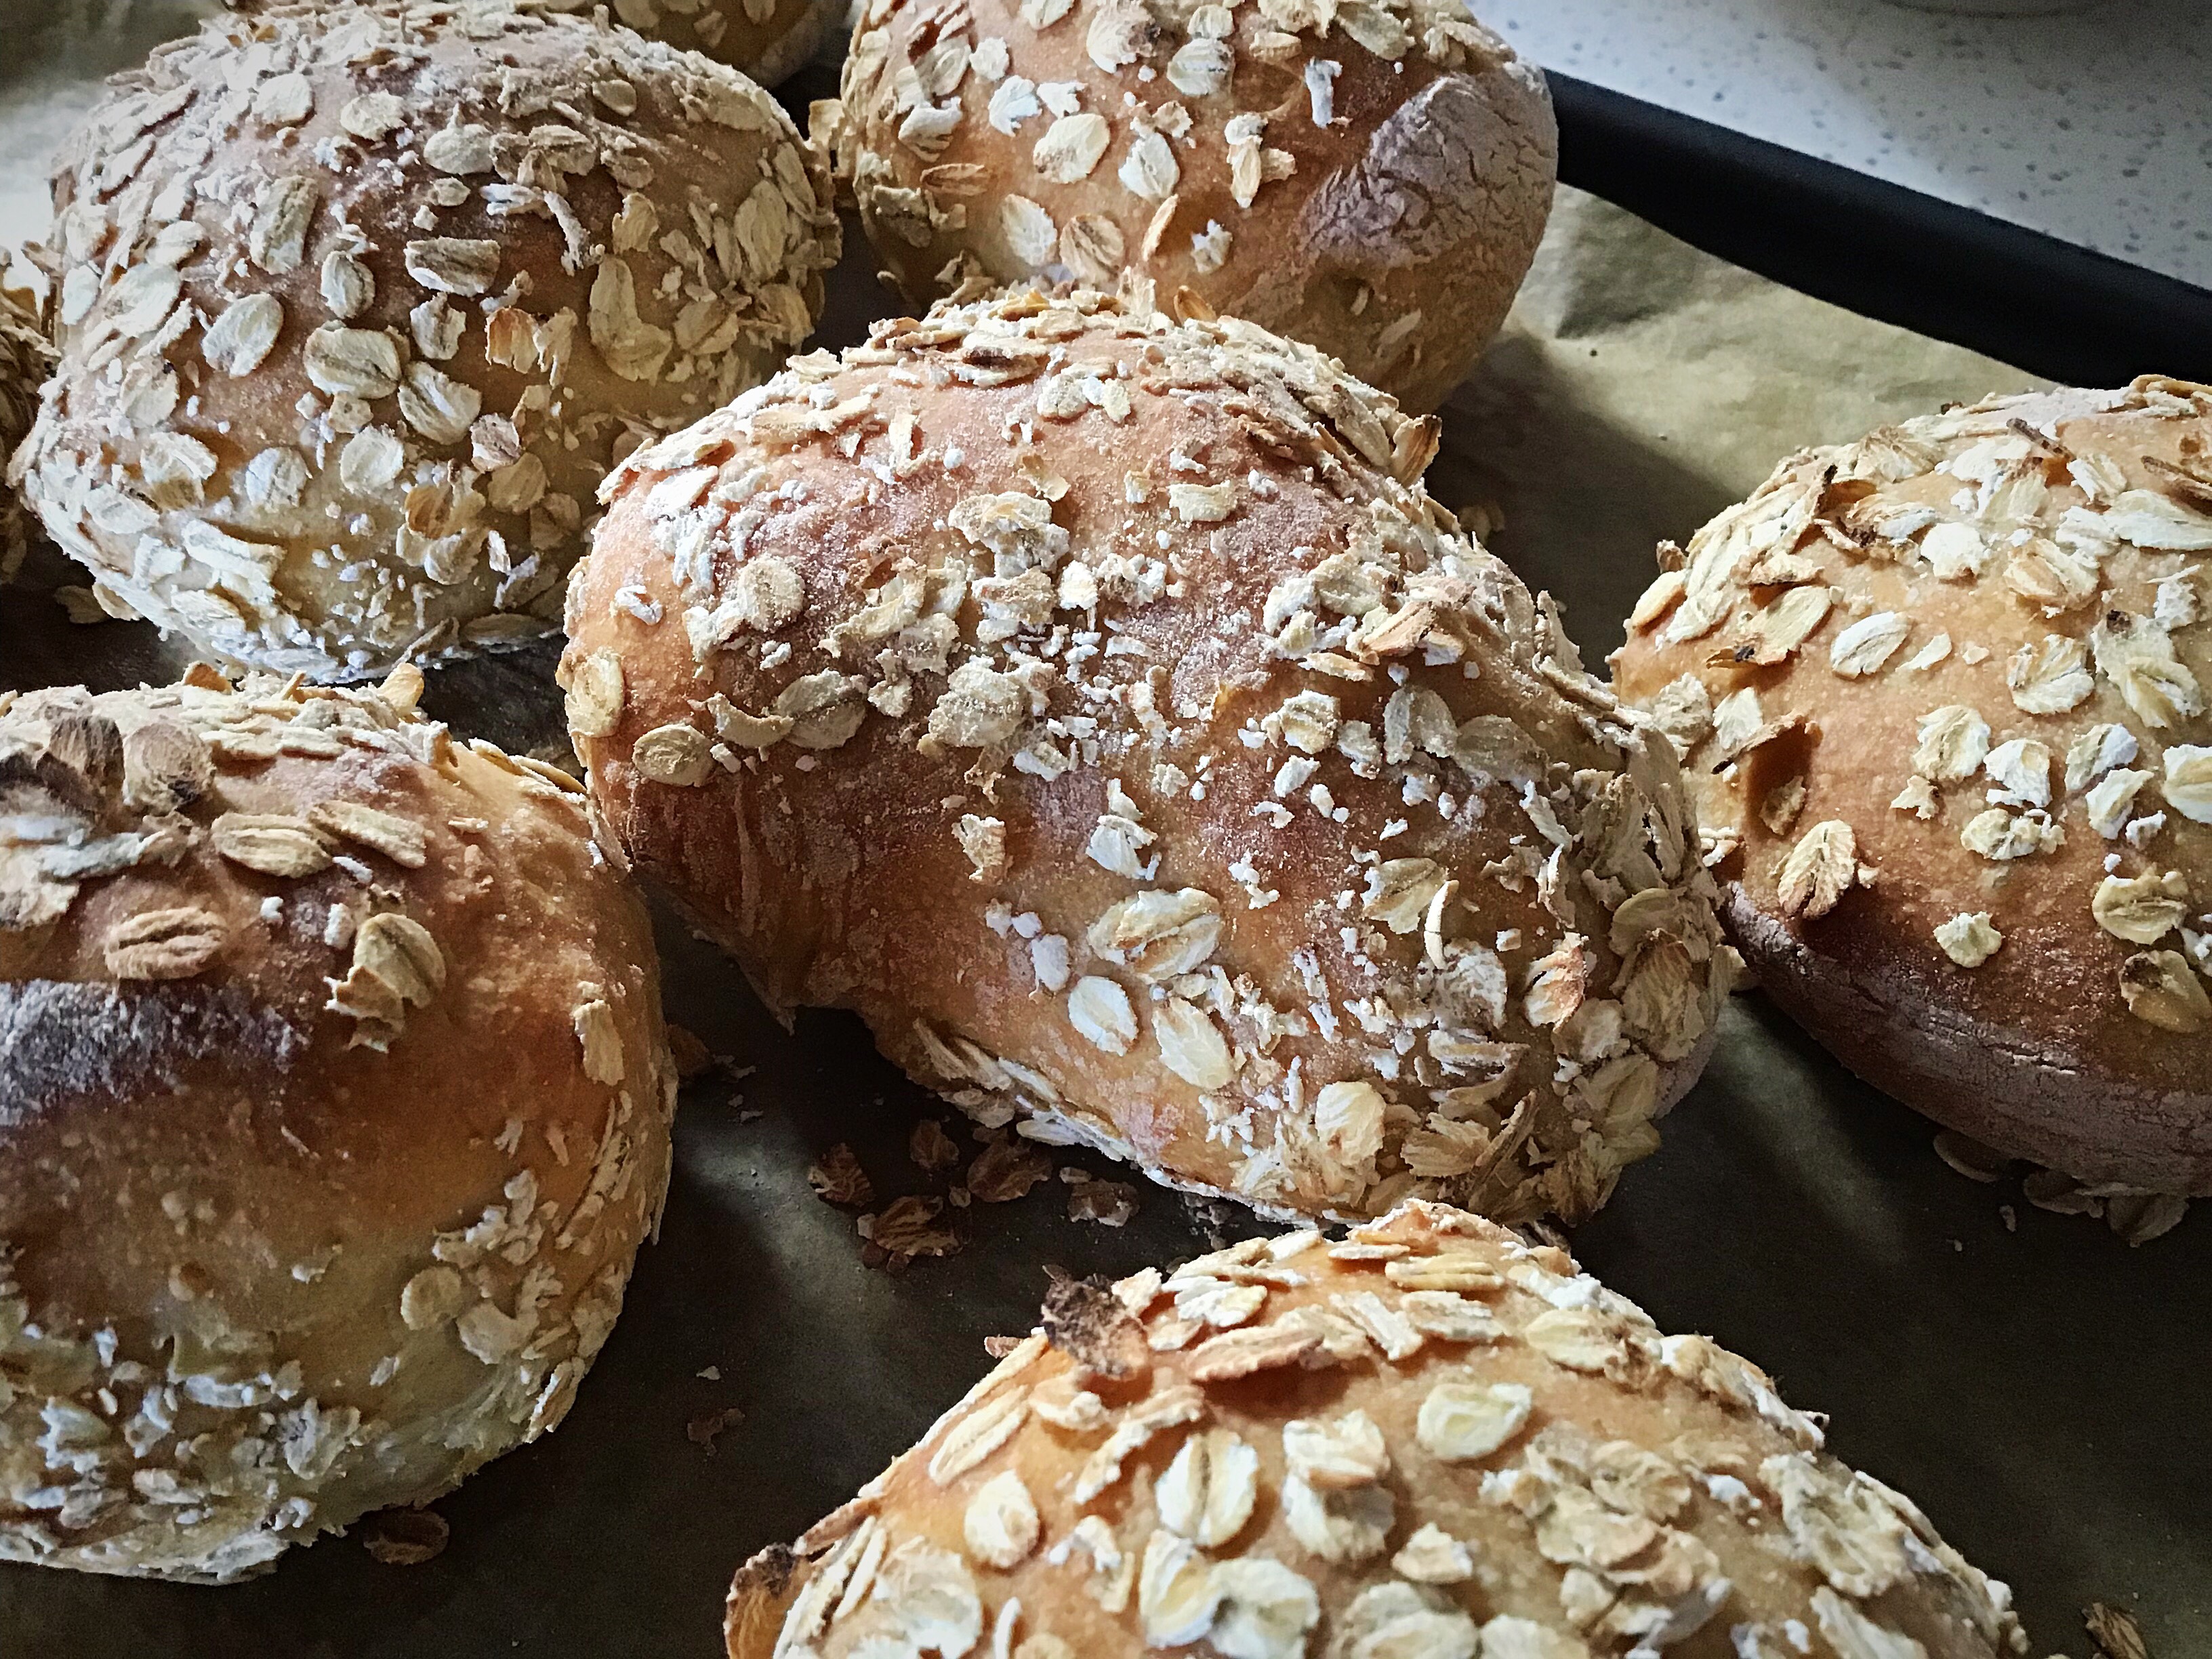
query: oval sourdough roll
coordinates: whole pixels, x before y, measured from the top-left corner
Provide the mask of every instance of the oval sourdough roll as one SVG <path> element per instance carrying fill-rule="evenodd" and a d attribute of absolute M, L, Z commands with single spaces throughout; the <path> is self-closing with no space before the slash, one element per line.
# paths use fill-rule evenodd
<path fill-rule="evenodd" d="M 1178 324 L 1089 295 L 1055 303 L 1029 294 L 887 323 L 842 360 L 818 354 L 695 428 L 631 458 L 609 483 L 610 511 L 569 599 L 568 714 L 598 800 L 632 857 L 738 957 L 770 1006 L 854 1008 L 894 1060 L 989 1123 L 1027 1113 L 1037 1139 L 1090 1141 L 1172 1183 L 1231 1194 L 1273 1212 L 1372 1213 L 1413 1189 L 1515 1216 L 1586 1214 L 1657 1140 L 1650 1121 L 1693 1078 L 1729 970 L 1668 744 L 1631 728 L 1577 662 L 1557 617 L 1418 488 L 1435 434 L 1319 356 L 1239 322 Z"/>
<path fill-rule="evenodd" d="M 52 368 L 56 354 L 34 311 L 17 295 L 0 288 L 0 465 L 30 432 L 38 410 L 40 389 Z M 0 584 L 14 577 L 27 550 L 32 521 L 14 489 L 0 490 Z"/>
<path fill-rule="evenodd" d="M 422 676 L 406 666 L 378 694 L 315 691 L 258 678 L 235 692 L 204 666 L 175 688 L 92 696 L 77 689 L 0 697 L 0 1558 L 116 1573 L 226 1582 L 373 1509 L 425 1499 L 559 1421 L 617 1314 L 635 1249 L 655 1221 L 665 1187 L 673 1080 L 644 908 L 590 841 L 582 799 L 550 769 L 452 738 L 409 710 Z"/>
<path fill-rule="evenodd" d="M 2204 579 L 2212 537 L 2212 390 L 2148 378 L 2122 392 L 2064 392 L 1960 408 L 1789 459 L 1753 499 L 1705 527 L 1640 602 L 1616 666 L 1618 684 L 1680 743 L 1704 796 L 1701 817 L 1727 852 L 1731 930 L 1771 995 L 1862 1075 L 1951 1127 L 2087 1182 L 2160 1194 L 2212 1191 L 2212 727 L 2203 689 L 2212 667 Z"/>
<path fill-rule="evenodd" d="M 732 1659 L 908 1654 L 1113 1659 L 1168 1647 L 1226 1659 L 1599 1659 L 1599 1656 L 1989 1659 L 2027 1651 L 2006 1589 L 1960 1559 L 1908 1499 L 1823 1454 L 1820 1427 L 1783 1402 L 1759 1369 L 1699 1336 L 1663 1336 L 1642 1310 L 1545 1249 L 1462 1212 L 1414 1202 L 1333 1246 L 1311 1231 L 1244 1243 L 1191 1262 L 1166 1279 L 1150 1268 L 1111 1287 L 1064 1280 L 1047 1297 L 1042 1325 L 908 1453 L 791 1548 L 764 1550 L 737 1574 L 726 1628 Z"/>
<path fill-rule="evenodd" d="M 53 248 L 63 361 L 38 429 L 15 465 L 49 531 L 94 572 L 97 592 L 226 658 L 321 677 L 360 675 L 414 655 L 534 638 L 556 625 L 560 576 L 582 549 L 590 495 L 611 459 L 757 384 L 809 330 L 839 243 L 825 174 L 773 100 L 736 73 L 620 29 L 479 3 L 295 5 L 214 21 L 118 81 L 59 163 Z"/>
<path fill-rule="evenodd" d="M 1556 126 L 1543 77 L 1452 0 L 1261 0 L 1239 6 L 1169 0 L 972 0 L 956 12 L 907 0 L 872 0 L 859 24 L 838 103 L 818 109 L 817 134 L 835 148 L 876 250 L 908 295 L 921 297 L 1038 275 L 1111 289 L 1125 268 L 1150 281 L 1176 314 L 1233 314 L 1318 346 L 1418 412 L 1439 404 L 1503 320 L 1542 236 L 1556 174 Z"/>

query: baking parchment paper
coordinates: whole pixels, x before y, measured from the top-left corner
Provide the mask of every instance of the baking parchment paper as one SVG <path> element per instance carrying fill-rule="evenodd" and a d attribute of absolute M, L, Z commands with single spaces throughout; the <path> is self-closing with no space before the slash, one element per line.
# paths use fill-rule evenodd
<path fill-rule="evenodd" d="M 668 1012 L 735 1065 L 686 1089 L 665 1231 L 642 1255 L 623 1320 L 565 1425 L 546 1442 L 495 1462 L 435 1506 L 452 1538 L 425 1565 L 380 1565 L 356 1539 L 329 1539 L 248 1585 L 207 1590 L 0 1565 L 0 1655 L 83 1659 L 494 1659 L 495 1655 L 711 1656 L 729 1571 L 763 1543 L 794 1535 L 902 1449 L 987 1366 L 982 1339 L 1030 1328 L 1048 1265 L 1113 1274 L 1187 1256 L 1251 1223 L 1140 1183 L 1136 1216 L 1121 1229 L 1068 1220 L 1058 1180 L 1012 1203 L 951 1210 L 965 1249 L 895 1274 L 864 1263 L 854 1217 L 811 1194 L 806 1167 L 835 1141 L 854 1146 L 880 1196 L 941 1190 L 906 1154 L 913 1125 L 934 1114 L 972 1153 L 963 1126 L 877 1058 L 856 1020 L 813 1013 L 780 1030 L 725 961 L 663 917 Z M 2094 1220 L 2035 1211 L 2013 1182 L 1972 1184 L 1931 1155 L 1929 1125 L 1859 1085 L 1754 994 L 1736 1000 L 1707 1076 L 1664 1126 L 1665 1146 L 1571 1241 L 1583 1261 L 1671 1328 L 1707 1331 L 1774 1371 L 1797 1405 L 1835 1412 L 1834 1449 L 1917 1498 L 1967 1556 L 2014 1584 L 2039 1652 L 2088 1653 L 2080 1609 L 2094 1599 L 2132 1607 L 2157 1659 L 2212 1653 L 2212 1428 L 2206 1408 L 2212 1216 L 2131 1251 Z M 1661 537 L 1680 538 L 1760 481 L 1780 454 L 1954 400 L 2033 384 L 2000 364 L 1820 304 L 1701 254 L 1599 200 L 1565 191 L 1536 270 L 1502 337 L 1449 407 L 1431 491 L 1502 517 L 1497 549 L 1562 600 L 1591 660 L 1612 647 Z M 202 0 L 0 0 L 14 27 L 0 82 L 0 240 L 40 232 L 45 155 L 92 97 L 89 79 L 186 27 Z M 45 590 L 75 578 L 49 553 L 27 587 L 0 591 L 0 687 L 166 679 L 184 659 L 138 625 L 71 626 Z M 460 731 L 549 756 L 565 752 L 546 653 L 526 653 L 436 672 L 429 704 Z M 889 308 L 855 227 L 833 287 L 823 343 L 847 343 Z M 818 73 L 786 91 L 794 110 L 830 87 Z M 1103 1162 L 1060 1154 L 1073 1169 L 1127 1177 Z"/>

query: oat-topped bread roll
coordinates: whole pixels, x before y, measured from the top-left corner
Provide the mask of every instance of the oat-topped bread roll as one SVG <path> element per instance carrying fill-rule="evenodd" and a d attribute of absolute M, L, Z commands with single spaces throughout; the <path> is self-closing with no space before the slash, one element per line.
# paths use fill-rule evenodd
<path fill-rule="evenodd" d="M 214 21 L 118 81 L 59 162 L 53 247 L 63 362 L 16 472 L 51 532 L 94 572 L 96 592 L 224 657 L 318 677 L 361 676 L 399 658 L 531 639 L 556 627 L 561 575 L 583 549 L 591 495 L 610 461 L 761 380 L 810 330 L 839 240 L 825 173 L 775 102 L 737 73 L 621 29 L 478 3 L 287 5 Z"/>
<path fill-rule="evenodd" d="M 0 288 L 0 465 L 3 464 L 31 429 L 38 410 L 40 388 L 52 368 L 56 355 L 35 311 L 26 302 L 27 297 Z M 32 521 L 14 489 L 0 489 L 0 584 L 10 580 L 17 571 L 28 546 Z"/>
<path fill-rule="evenodd" d="M 1960 1559 L 1908 1499 L 1823 1454 L 1820 1427 L 1783 1402 L 1759 1369 L 1699 1336 L 1663 1336 L 1641 1310 L 1577 1270 L 1569 1259 L 1456 1210 L 1414 1202 L 1333 1246 L 1311 1231 L 1249 1243 L 1106 1288 L 1065 1280 L 1047 1297 L 1042 1325 L 888 1470 L 790 1548 L 766 1549 L 738 1572 L 728 1600 L 731 1659 L 853 1659 L 928 1651 L 942 1659 L 1124 1659 L 1165 1647 L 1231 1659 L 1589 1659 L 1669 1653 L 1678 1659 L 1995 1659 L 2027 1650 L 2005 1588 Z"/>
<path fill-rule="evenodd" d="M 742 963 L 769 1006 L 854 1008 L 894 1060 L 989 1123 L 1024 1112 L 1038 1139 L 1089 1141 L 1174 1184 L 1232 1194 L 1271 1212 L 1374 1214 L 1415 1190 L 1515 1217 L 1586 1214 L 1657 1140 L 1651 1121 L 1692 1080 L 1729 971 L 1668 744 L 1631 727 L 1577 661 L 1557 617 L 1419 488 L 1435 434 L 1318 355 L 1237 321 L 1182 325 L 1087 294 L 1054 303 L 1030 294 L 886 323 L 842 360 L 817 354 L 690 431 L 631 458 L 608 483 L 609 514 L 569 598 L 568 717 L 598 800 L 631 856 Z"/>
<path fill-rule="evenodd" d="M 1039 275 L 1111 289 L 1125 267 L 1153 282 L 1161 301 L 1181 315 L 1234 314 L 1321 348 L 1418 412 L 1441 404 L 1503 320 L 1540 240 L 1555 182 L 1557 131 L 1542 76 L 1451 0 L 1258 0 L 1243 6 L 1158 0 L 971 0 L 956 9 L 907 0 L 872 0 L 859 25 L 838 104 L 817 107 L 817 134 L 835 149 L 871 240 L 900 286 L 915 298 Z"/>
<path fill-rule="evenodd" d="M 2121 392 L 2063 392 L 1960 408 L 1789 459 L 1753 499 L 1705 527 L 1643 599 L 1615 665 L 1618 684 L 1680 743 L 1727 861 L 1731 928 L 1771 994 L 1857 1073 L 1953 1128 L 2085 1180 L 2172 1194 L 2212 1192 L 2212 729 L 2203 689 L 2212 665 L 2203 578 L 2212 534 L 2212 390 L 2148 378 Z"/>
<path fill-rule="evenodd" d="M 609 9 L 614 21 L 647 37 L 662 40 L 679 48 L 700 52 L 736 68 L 763 84 L 774 87 L 805 64 L 845 17 L 843 0 L 614 0 Z M 607 0 L 502 0 L 520 10 L 540 14 L 589 14 Z M 224 0 L 234 9 L 252 12 L 270 10 L 267 0 Z M 328 8 L 357 3 L 359 0 L 319 0 Z"/>
<path fill-rule="evenodd" d="M 114 1573 L 227 1582 L 371 1510 L 427 1498 L 560 1420 L 616 1317 L 636 1248 L 655 1221 L 665 1186 L 674 1085 L 644 908 L 592 844 L 573 782 L 414 716 L 420 672 L 404 667 L 377 694 L 316 691 L 259 678 L 234 691 L 203 667 L 175 688 L 92 696 L 76 689 L 0 696 L 0 1558 Z"/>

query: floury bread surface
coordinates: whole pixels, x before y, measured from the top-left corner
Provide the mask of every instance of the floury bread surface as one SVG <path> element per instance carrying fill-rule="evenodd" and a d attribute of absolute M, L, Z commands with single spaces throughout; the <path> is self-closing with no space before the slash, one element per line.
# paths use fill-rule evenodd
<path fill-rule="evenodd" d="M 765 87 L 775 87 L 805 64 L 831 33 L 842 28 L 845 9 L 842 0 L 615 0 L 607 9 L 614 22 L 682 50 L 698 52 L 732 67 Z M 498 0 L 524 13 L 588 16 L 600 7 L 589 0 Z M 234 9 L 249 12 L 270 9 L 264 0 L 224 0 Z M 313 0 L 328 8 L 356 3 L 357 0 Z"/>
<path fill-rule="evenodd" d="M 2212 1193 L 2212 620 L 2205 584 L 2212 538 L 2212 390 L 2148 377 L 2118 392 L 2067 391 L 1960 407 L 1786 460 L 1755 496 L 1702 529 L 1643 599 L 1616 664 L 1616 684 L 1679 743 L 1728 886 L 1727 920 L 1766 990 L 1857 1073 L 1955 1130 L 2122 1197 Z"/>
<path fill-rule="evenodd" d="M 557 1425 L 618 1314 L 635 1252 L 657 1219 L 667 1179 L 673 1080 L 645 909 L 592 844 L 574 782 L 480 743 L 463 746 L 411 711 L 422 675 L 404 668 L 381 692 L 320 692 L 258 678 L 235 690 L 204 668 L 176 687 L 94 696 L 74 689 L 0 695 L 0 1558 L 112 1573 L 226 1582 L 372 1510 L 434 1498 L 485 1461 Z"/>
<path fill-rule="evenodd" d="M 918 0 L 873 0 L 860 16 L 838 101 L 816 106 L 811 125 L 854 194 L 863 224 L 890 274 L 917 303 L 948 292 L 969 299 L 995 283 L 1033 278 L 1113 289 L 1127 275 L 1180 316 L 1235 315 L 1318 347 L 1418 413 L 1435 408 L 1465 375 L 1505 316 L 1541 239 L 1555 185 L 1558 133 L 1543 75 L 1453 0 L 1261 0 L 1240 5 L 1152 0 L 974 0 L 951 9 Z"/>
<path fill-rule="evenodd" d="M 561 578 L 585 546 L 592 493 L 611 460 L 764 380 L 810 331 L 840 243 L 825 172 L 775 101 L 737 72 L 615 27 L 471 0 L 383 0 L 222 15 L 121 77 L 58 160 L 50 264 L 63 362 L 10 475 L 109 609 L 182 632 L 206 653 L 319 678 L 368 676 L 400 659 L 531 641 L 557 629 Z"/>
<path fill-rule="evenodd" d="M 1417 1202 L 1333 1245 L 1311 1231 L 1249 1243 L 1106 1288 L 1065 1280 L 1047 1298 L 1042 1326 L 882 1475 L 790 1547 L 763 1550 L 736 1576 L 726 1622 L 731 1659 L 850 1659 L 928 1652 L 946 1659 L 1122 1659 L 1163 1649 L 1237 1659 L 1997 1659 L 2028 1651 L 2005 1587 L 1963 1561 L 1910 1500 L 1823 1453 L 1821 1428 L 1784 1402 L 1758 1368 L 1699 1336 L 1670 1336 L 1565 1257 L 1462 1212 Z"/>
<path fill-rule="evenodd" d="M 1417 1190 L 1511 1217 L 1588 1214 L 1657 1139 L 1652 1121 L 1694 1078 L 1729 973 L 1669 747 L 1639 732 L 1579 665 L 1557 617 L 1419 489 L 1435 432 L 1308 349 L 1241 323 L 1179 324 L 1087 294 L 1053 302 L 1031 293 L 879 325 L 866 347 L 801 359 L 768 388 L 623 465 L 587 569 L 573 583 L 563 684 L 592 789 L 631 858 L 738 957 L 770 1006 L 855 1008 L 893 1059 L 985 1120 L 1103 1147 L 1165 1180 L 1282 1212 L 1375 1213 Z"/>

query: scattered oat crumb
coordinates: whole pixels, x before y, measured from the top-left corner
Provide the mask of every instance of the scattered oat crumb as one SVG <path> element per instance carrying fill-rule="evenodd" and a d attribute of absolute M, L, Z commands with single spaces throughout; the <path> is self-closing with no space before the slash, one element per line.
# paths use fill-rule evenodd
<path fill-rule="evenodd" d="M 924 1255 L 941 1257 L 956 1254 L 963 1243 L 957 1233 L 939 1221 L 945 1208 L 945 1200 L 934 1196 L 909 1195 L 892 1200 L 880 1213 L 862 1214 L 856 1222 L 857 1231 L 872 1249 L 883 1253 L 884 1261 L 869 1261 L 900 1272 L 913 1257 Z"/>
<path fill-rule="evenodd" d="M 908 1138 L 908 1153 L 913 1161 L 926 1172 L 935 1176 L 957 1167 L 962 1158 L 961 1151 L 945 1130 L 942 1120 L 926 1117 L 916 1123 Z"/>
<path fill-rule="evenodd" d="M 1934 1148 L 1938 1158 L 1955 1172 L 1974 1181 L 1985 1183 L 1995 1182 L 2002 1177 L 2012 1161 L 2002 1154 L 1972 1138 L 1946 1129 L 1934 1137 Z"/>
<path fill-rule="evenodd" d="M 2016 1233 L 2018 1230 L 2018 1216 L 2014 1207 L 2008 1203 L 1998 1206 L 1998 1213 L 2007 1233 Z"/>
<path fill-rule="evenodd" d="M 2055 1170 L 2037 1170 L 2025 1177 L 2022 1182 L 2023 1195 L 2035 1206 L 2054 1213 L 2102 1216 L 2104 1203 L 2072 1177 Z"/>
<path fill-rule="evenodd" d="M 873 1185 L 848 1143 L 840 1142 L 828 1149 L 807 1170 L 807 1180 L 816 1194 L 825 1201 L 838 1206 L 863 1208 L 874 1202 Z"/>
<path fill-rule="evenodd" d="M 692 1419 L 686 1425 L 686 1436 L 689 1440 L 702 1448 L 708 1455 L 714 1455 L 716 1437 L 744 1420 L 744 1413 L 741 1408 L 731 1407 Z"/>
<path fill-rule="evenodd" d="M 96 625 L 112 618 L 88 586 L 64 586 L 53 590 L 53 598 L 64 611 L 70 623 L 79 626 Z"/>
<path fill-rule="evenodd" d="M 2189 1200 L 2176 1194 L 2115 1194 L 2107 1199 L 2106 1219 L 2112 1231 L 2131 1248 L 2140 1247 L 2172 1231 L 2186 1216 Z"/>
<path fill-rule="evenodd" d="M 1137 1211 L 1137 1189 L 1128 1183 L 1085 1177 L 1071 1182 L 1066 1212 L 1071 1221 L 1091 1222 L 1117 1228 L 1126 1224 Z M 1066 1180 L 1070 1172 L 1063 1169 L 1062 1178 Z"/>
<path fill-rule="evenodd" d="M 2148 1659 L 2149 1650 L 2135 1617 L 2126 1610 L 2099 1601 L 2083 1610 L 2084 1625 L 2105 1659 Z"/>
<path fill-rule="evenodd" d="M 667 1022 L 667 1033 L 672 1052 L 680 1080 L 690 1082 L 714 1067 L 716 1060 L 702 1039 L 678 1022 Z"/>
<path fill-rule="evenodd" d="M 1230 1230 L 1237 1218 L 1232 1206 L 1224 1201 L 1194 1194 L 1182 1194 L 1180 1200 L 1189 1219 L 1200 1228 L 1208 1251 L 1225 1249 L 1230 1242 Z"/>
<path fill-rule="evenodd" d="M 994 1335 L 985 1339 L 983 1346 L 988 1355 L 994 1360 L 1002 1359 L 1017 1349 L 1025 1339 L 1014 1336 Z"/>
<path fill-rule="evenodd" d="M 967 1188 L 975 1199 L 985 1203 L 1003 1203 L 1018 1200 L 1054 1173 L 1049 1157 L 1032 1143 L 1011 1136 L 990 1144 L 975 1161 L 968 1171 Z"/>
<path fill-rule="evenodd" d="M 738 1112 L 738 1121 L 741 1123 L 749 1123 L 758 1120 L 765 1114 L 762 1109 L 744 1109 Z"/>
<path fill-rule="evenodd" d="M 394 1566 L 409 1566 L 427 1564 L 442 1553 L 450 1540 L 450 1526 L 441 1516 L 426 1510 L 394 1509 L 380 1511 L 363 1522 L 362 1536 L 364 1548 L 380 1564 Z"/>
<path fill-rule="evenodd" d="M 709 1364 L 694 1374 L 697 1379 L 711 1382 L 718 1382 L 721 1380 L 721 1374 L 718 1365 Z"/>

